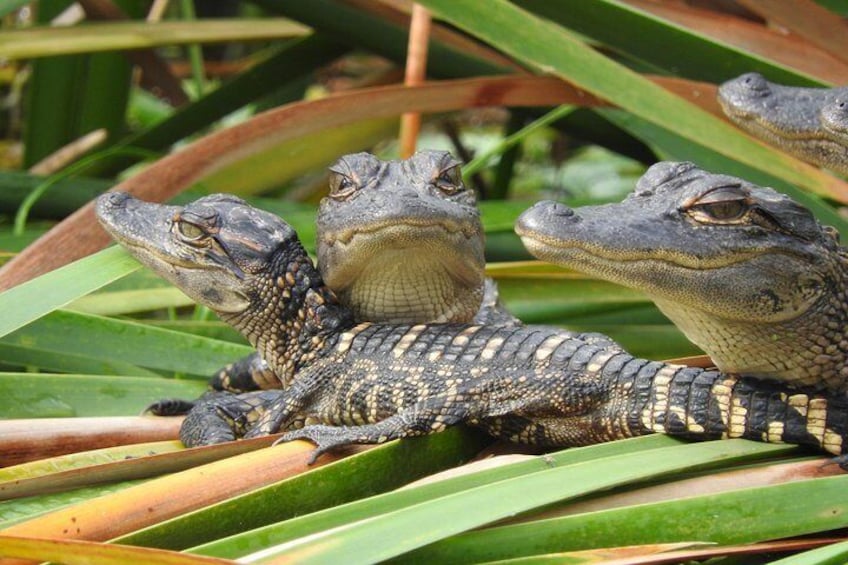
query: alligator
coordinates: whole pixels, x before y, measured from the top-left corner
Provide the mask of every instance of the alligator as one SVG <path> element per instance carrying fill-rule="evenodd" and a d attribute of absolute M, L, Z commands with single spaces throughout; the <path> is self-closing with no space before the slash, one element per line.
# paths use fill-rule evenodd
<path fill-rule="evenodd" d="M 531 254 L 545 261 L 571 268 L 644 291 L 690 340 L 702 348 L 722 371 L 778 381 L 844 395 L 848 389 L 848 254 L 839 244 L 836 230 L 820 225 L 808 210 L 785 195 L 731 176 L 708 173 L 691 163 L 664 162 L 653 165 L 638 182 L 634 193 L 620 203 L 574 209 L 552 201 L 540 202 L 520 217 L 515 228 Z"/>
<path fill-rule="evenodd" d="M 316 223 L 318 264 L 324 280 L 359 321 L 403 323 L 468 322 L 514 325 L 521 323 L 505 310 L 499 301 L 496 284 L 485 276 L 484 235 L 474 193 L 466 188 L 462 180 L 460 164 L 448 151 L 427 150 L 400 161 L 385 161 L 365 152 L 342 156 L 329 169 L 329 193 L 320 203 Z M 237 392 L 280 387 L 279 381 L 259 354 L 255 353 L 222 368 L 210 380 L 210 389 Z M 190 402 L 161 401 L 148 409 L 159 415 L 181 413 L 192 407 Z"/>
<path fill-rule="evenodd" d="M 748 132 L 804 160 L 843 174 L 848 174 L 848 137 L 846 133 L 845 104 L 848 100 L 848 87 L 828 88 L 790 87 L 769 82 L 759 73 L 747 73 L 722 84 L 718 91 L 718 101 L 725 114 L 735 123 Z"/>
<path fill-rule="evenodd" d="M 848 426 L 848 399 L 794 391 L 784 386 L 703 369 L 637 359 L 613 345 L 591 343 L 551 328 L 465 324 L 399 324 L 356 322 L 352 311 L 341 304 L 324 282 L 291 227 L 281 219 L 230 195 L 209 195 L 183 207 L 140 202 L 127 194 L 111 192 L 97 198 L 96 213 L 104 228 L 135 257 L 241 332 L 266 359 L 285 388 L 236 394 L 227 393 L 199 402 L 182 423 L 181 439 L 190 446 L 286 431 L 281 440 L 307 439 L 317 444 L 312 459 L 333 447 L 355 443 L 381 443 L 388 440 L 430 434 L 462 422 L 479 427 L 497 438 L 543 446 L 577 446 L 655 432 L 705 439 L 743 437 L 763 441 L 808 444 L 835 454 L 843 453 Z"/>

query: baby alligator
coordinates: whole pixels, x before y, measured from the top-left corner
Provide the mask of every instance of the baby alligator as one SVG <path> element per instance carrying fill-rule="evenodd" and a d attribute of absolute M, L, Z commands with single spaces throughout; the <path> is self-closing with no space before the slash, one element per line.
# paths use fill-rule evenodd
<path fill-rule="evenodd" d="M 824 88 L 791 87 L 771 83 L 758 73 L 748 73 L 722 84 L 719 89 L 718 100 L 725 114 L 743 129 L 802 159 L 844 174 L 848 174 L 848 87 Z"/>
<path fill-rule="evenodd" d="M 538 258 L 642 290 L 695 343 L 705 351 L 722 371 L 778 380 L 790 384 L 817 388 L 844 395 L 848 387 L 848 257 L 834 229 L 821 226 L 809 211 L 786 196 L 731 176 L 711 174 L 690 163 L 661 162 L 651 167 L 637 183 L 636 191 L 621 203 L 572 209 L 554 202 L 540 202 L 518 219 L 517 230 L 528 250 Z"/>
<path fill-rule="evenodd" d="M 797 393 L 783 387 L 700 369 L 636 359 L 615 346 L 591 344 L 555 329 L 461 324 L 393 325 L 355 322 L 350 310 L 342 306 L 323 282 L 290 226 L 274 215 L 255 209 L 233 196 L 210 195 L 184 207 L 144 203 L 122 193 L 106 193 L 97 200 L 97 214 L 105 229 L 137 258 L 243 333 L 265 358 L 287 388 L 234 395 L 223 394 L 199 403 L 186 419 L 180 436 L 188 446 L 287 430 L 299 420 L 319 423 L 288 432 L 282 439 L 309 439 L 318 445 L 315 456 L 337 445 L 382 442 L 396 438 L 429 434 L 461 422 L 479 426 L 492 435 L 512 441 L 551 446 L 583 445 L 653 432 L 662 432 L 704 439 L 743 437 L 764 441 L 809 444 L 839 455 L 848 431 L 848 411 L 845 399 Z"/>
<path fill-rule="evenodd" d="M 321 202 L 316 222 L 318 262 L 323 279 L 359 321 L 403 323 L 470 322 L 512 325 L 521 323 L 500 306 L 495 282 L 485 278 L 484 235 L 474 193 L 464 186 L 458 161 L 445 151 L 422 151 L 403 161 L 384 161 L 368 153 L 344 155 L 330 167 L 329 193 Z M 279 381 L 257 353 L 220 369 L 209 383 L 213 389 L 237 392 L 280 387 Z M 189 408 L 192 403 L 160 404 L 152 408 L 158 413 L 173 413 Z"/>

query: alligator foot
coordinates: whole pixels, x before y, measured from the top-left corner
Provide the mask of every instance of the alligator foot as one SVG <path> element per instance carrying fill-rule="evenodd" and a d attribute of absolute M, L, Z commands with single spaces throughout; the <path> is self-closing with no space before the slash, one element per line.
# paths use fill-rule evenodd
<path fill-rule="evenodd" d="M 174 416 L 185 415 L 194 407 L 196 402 L 180 399 L 171 398 L 160 400 L 149 405 L 142 411 L 142 415 L 149 414 L 156 416 Z"/>
<path fill-rule="evenodd" d="M 244 436 L 246 432 L 257 422 L 282 392 L 277 391 L 258 391 L 240 394 L 221 392 L 208 393 L 196 402 L 181 426 L 180 439 L 188 447 L 192 447 L 215 444 L 234 440 Z"/>

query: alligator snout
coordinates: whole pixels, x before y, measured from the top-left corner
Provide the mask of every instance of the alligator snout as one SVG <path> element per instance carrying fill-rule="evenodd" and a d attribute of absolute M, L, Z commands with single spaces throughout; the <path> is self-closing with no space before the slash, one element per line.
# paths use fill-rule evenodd
<path fill-rule="evenodd" d="M 115 210 L 125 208 L 127 201 L 132 199 L 132 196 L 123 192 L 107 192 L 102 194 L 96 199 L 95 208 L 96 215 L 102 220 Z"/>
<path fill-rule="evenodd" d="M 516 223 L 515 229 L 519 236 L 528 235 L 545 231 L 553 226 L 560 225 L 564 223 L 576 223 L 582 219 L 575 213 L 575 210 L 561 203 L 552 201 L 541 201 L 536 204 L 521 214 Z"/>

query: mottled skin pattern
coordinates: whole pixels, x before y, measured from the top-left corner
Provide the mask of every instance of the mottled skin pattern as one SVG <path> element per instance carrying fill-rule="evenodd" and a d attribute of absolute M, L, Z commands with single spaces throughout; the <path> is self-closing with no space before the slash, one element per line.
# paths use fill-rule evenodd
<path fill-rule="evenodd" d="M 386 162 L 366 152 L 343 156 L 330 167 L 329 194 L 321 201 L 316 221 L 318 261 L 323 279 L 359 321 L 404 323 L 457 322 L 495 323 L 503 325 L 520 324 L 499 304 L 496 283 L 485 278 L 484 235 L 474 193 L 463 185 L 459 161 L 444 151 L 422 151 L 405 160 Z M 213 376 L 209 384 L 213 389 L 236 392 L 279 387 L 278 379 L 257 353 L 225 367 Z"/>
<path fill-rule="evenodd" d="M 689 163 L 666 162 L 653 165 L 637 183 L 636 191 L 620 204 L 584 207 L 574 210 L 553 202 L 542 202 L 522 214 L 516 227 L 529 251 L 540 259 L 578 270 L 644 291 L 689 338 L 706 351 L 721 370 L 844 394 L 848 391 L 848 256 L 838 243 L 836 231 L 820 225 L 806 208 L 769 188 L 763 188 L 731 176 L 710 174 Z"/>
<path fill-rule="evenodd" d="M 705 439 L 739 437 L 814 445 L 833 453 L 841 453 L 848 428 L 848 407 L 844 398 L 825 398 L 705 370 L 636 359 L 612 344 L 595 345 L 554 329 L 450 324 L 407 325 L 356 323 L 350 311 L 338 302 L 304 252 L 293 230 L 279 218 L 255 209 L 234 197 L 210 195 L 183 208 L 144 203 L 123 194 L 109 193 L 98 198 L 97 215 L 108 232 L 140 260 L 241 331 L 263 355 L 287 388 L 241 394 L 222 393 L 197 405 L 186 419 L 180 436 L 188 446 L 290 430 L 282 439 L 310 439 L 318 445 L 315 455 L 340 444 L 373 443 L 436 432 L 461 421 L 481 427 L 494 436 L 518 442 L 550 446 L 582 445 L 654 432 L 663 432 Z"/>
<path fill-rule="evenodd" d="M 845 105 L 848 100 L 848 87 L 824 88 L 791 87 L 771 83 L 757 73 L 748 73 L 724 83 L 719 87 L 718 100 L 725 114 L 735 123 L 748 132 L 804 160 L 848 175 L 848 136 L 846 132 Z"/>

